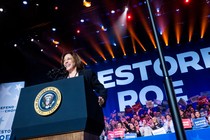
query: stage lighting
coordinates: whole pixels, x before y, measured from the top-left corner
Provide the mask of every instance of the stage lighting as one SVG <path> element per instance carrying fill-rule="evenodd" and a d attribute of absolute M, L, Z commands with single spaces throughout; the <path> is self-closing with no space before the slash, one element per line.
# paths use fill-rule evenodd
<path fill-rule="evenodd" d="M 111 13 L 114 14 L 115 12 L 115 10 L 111 10 Z"/>
<path fill-rule="evenodd" d="M 56 45 L 59 45 L 60 43 L 60 42 L 53 39 L 52 38 L 52 43 Z"/>
<path fill-rule="evenodd" d="M 3 12 L 4 11 L 3 8 L 0 8 L 0 12 Z"/>
<path fill-rule="evenodd" d="M 23 1 L 23 4 L 26 5 L 29 3 L 27 1 Z"/>
<path fill-rule="evenodd" d="M 116 60 L 115 56 L 113 59 L 112 57 L 112 61 L 116 61 Z"/>
<path fill-rule="evenodd" d="M 79 34 L 80 32 L 79 28 L 76 32 Z"/>
<path fill-rule="evenodd" d="M 184 0 L 185 3 L 190 3 L 190 0 Z"/>
<path fill-rule="evenodd" d="M 123 58 L 126 59 L 127 57 L 126 53 L 125 55 L 124 53 Z"/>
<path fill-rule="evenodd" d="M 83 0 L 83 5 L 86 7 L 90 7 L 91 6 L 91 2 L 89 2 L 85 0 Z"/>
<path fill-rule="evenodd" d="M 156 12 L 159 13 L 160 12 L 160 8 L 156 8 Z"/>
<path fill-rule="evenodd" d="M 131 20 L 132 18 L 131 14 L 128 14 L 127 17 L 128 20 Z"/>
<path fill-rule="evenodd" d="M 56 6 L 55 5 L 54 10 L 58 10 L 58 6 Z"/>
<path fill-rule="evenodd" d="M 128 7 L 125 7 L 125 12 L 129 11 L 128 10 Z"/>
<path fill-rule="evenodd" d="M 113 46 L 117 46 L 117 45 L 114 41 Z"/>
<path fill-rule="evenodd" d="M 101 28 L 103 31 L 107 31 L 107 27 L 106 29 L 102 24 Z"/>
<path fill-rule="evenodd" d="M 80 22 L 83 23 L 86 21 L 83 19 L 81 19 Z"/>
<path fill-rule="evenodd" d="M 56 31 L 56 28 L 52 28 L 52 31 Z"/>

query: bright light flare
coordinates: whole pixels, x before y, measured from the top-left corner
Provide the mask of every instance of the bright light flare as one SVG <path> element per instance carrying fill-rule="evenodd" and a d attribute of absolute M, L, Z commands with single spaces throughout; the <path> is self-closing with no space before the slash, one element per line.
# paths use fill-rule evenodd
<path fill-rule="evenodd" d="M 131 14 L 128 14 L 127 17 L 128 20 L 131 20 L 132 18 Z"/>
<path fill-rule="evenodd" d="M 115 12 L 115 10 L 111 10 L 111 13 L 114 14 Z"/>
<path fill-rule="evenodd" d="M 128 7 L 125 7 L 125 12 L 129 11 L 128 10 Z"/>
<path fill-rule="evenodd" d="M 189 0 L 183 0 L 186 2 L 184 3 L 189 3 L 191 1 Z"/>
<path fill-rule="evenodd" d="M 56 7 L 55 5 L 54 10 L 58 10 L 59 9 L 57 5 Z"/>
<path fill-rule="evenodd" d="M 83 23 L 86 21 L 83 19 L 81 19 L 80 22 Z"/>
<path fill-rule="evenodd" d="M 23 1 L 23 4 L 26 5 L 29 3 L 27 1 Z"/>
<path fill-rule="evenodd" d="M 76 32 L 77 32 L 78 35 L 80 32 L 80 30 L 78 28 Z"/>
<path fill-rule="evenodd" d="M 57 28 L 52 28 L 52 32 L 53 30 L 55 33 L 56 29 Z"/>
<path fill-rule="evenodd" d="M 53 41 L 52 39 L 53 44 L 58 45 L 60 44 L 59 41 L 57 41 L 53 39 Z"/>
<path fill-rule="evenodd" d="M 90 7 L 91 6 L 91 2 L 89 2 L 85 0 L 83 0 L 83 5 L 86 7 Z"/>
<path fill-rule="evenodd" d="M 106 31 L 107 31 L 107 27 L 106 29 L 102 24 L 101 29 L 101 30 Z"/>

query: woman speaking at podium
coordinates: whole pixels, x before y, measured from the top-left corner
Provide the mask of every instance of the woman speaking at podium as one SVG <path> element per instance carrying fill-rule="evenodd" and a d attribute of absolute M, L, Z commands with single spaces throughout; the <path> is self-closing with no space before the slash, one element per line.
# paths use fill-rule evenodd
<path fill-rule="evenodd" d="M 67 52 L 63 54 L 61 58 L 61 62 L 65 69 L 67 73 L 66 74 L 64 77 L 65 78 L 73 78 L 79 76 L 84 76 L 84 78 L 86 90 L 87 93 L 93 94 L 97 93 L 95 97 L 98 97 L 95 99 L 90 99 L 92 103 L 93 102 L 98 102 L 99 106 L 94 108 L 98 111 L 96 112 L 90 112 L 96 115 L 97 115 L 98 121 L 104 125 L 104 117 L 102 107 L 104 107 L 106 102 L 107 96 L 107 89 L 105 89 L 104 85 L 100 83 L 97 76 L 95 72 L 90 69 L 85 69 L 80 57 L 79 56 L 76 52 L 72 51 L 73 52 Z"/>

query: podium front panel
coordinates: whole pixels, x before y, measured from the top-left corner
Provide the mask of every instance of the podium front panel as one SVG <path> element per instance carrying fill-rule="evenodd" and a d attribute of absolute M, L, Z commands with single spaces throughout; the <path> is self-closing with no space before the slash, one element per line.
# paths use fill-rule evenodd
<path fill-rule="evenodd" d="M 86 125 L 87 117 L 86 98 L 84 80 L 83 76 L 73 78 L 60 80 L 41 84 L 29 87 L 22 88 L 20 95 L 16 112 L 13 123 L 12 129 L 12 133 L 11 137 L 16 139 L 29 138 L 41 136 L 51 135 L 65 133 L 73 131 L 81 131 L 85 129 Z M 57 110 L 53 113 L 49 115 L 45 116 L 38 114 L 34 107 L 35 98 L 36 99 L 39 92 L 47 87 L 55 87 L 60 91 L 61 95 L 61 101 L 59 106 Z"/>

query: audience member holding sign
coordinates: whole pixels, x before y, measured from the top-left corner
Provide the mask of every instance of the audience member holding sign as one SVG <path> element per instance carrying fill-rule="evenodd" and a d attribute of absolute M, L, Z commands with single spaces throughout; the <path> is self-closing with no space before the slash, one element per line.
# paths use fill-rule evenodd
<path fill-rule="evenodd" d="M 115 121 L 115 124 L 120 124 L 117 122 L 120 122 L 123 127 L 124 128 L 125 128 L 124 138 L 132 138 L 149 136 L 169 133 L 173 133 L 175 132 L 174 127 L 174 123 L 170 114 L 171 114 L 167 101 L 148 100 L 144 106 L 138 103 L 137 103 L 132 106 L 128 107 L 125 108 L 125 112 L 121 112 L 119 113 L 115 112 L 115 114 L 121 114 L 119 115 L 110 115 L 110 121 L 106 120 L 104 121 L 111 126 Z M 189 101 L 185 101 L 181 98 L 178 103 L 179 107 L 179 112 L 182 119 L 182 122 L 185 129 L 199 129 L 208 127 L 210 124 L 210 95 L 208 98 L 204 96 L 195 96 L 191 98 L 190 97 Z M 119 127 L 120 126 L 116 125 L 115 128 Z M 140 135 L 138 134 L 139 132 L 140 130 Z M 114 133 L 111 135 L 114 136 Z M 123 137 L 119 137 L 117 138 L 121 138 Z M 116 133 L 119 134 L 121 133 Z"/>
<path fill-rule="evenodd" d="M 195 129 L 204 128 L 202 127 L 207 127 L 208 125 L 208 119 L 207 121 L 206 117 L 201 117 L 201 115 L 199 111 L 197 109 L 195 112 L 195 117 L 196 118 L 192 119 L 193 128 Z"/>

